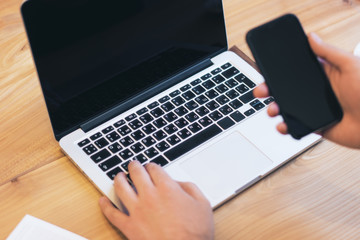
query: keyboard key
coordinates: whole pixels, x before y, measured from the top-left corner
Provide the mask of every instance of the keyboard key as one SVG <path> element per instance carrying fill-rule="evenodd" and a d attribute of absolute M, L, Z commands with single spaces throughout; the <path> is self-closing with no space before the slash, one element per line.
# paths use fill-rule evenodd
<path fill-rule="evenodd" d="M 145 148 L 141 143 L 137 143 L 135 144 L 130 147 L 133 152 L 137 154 L 138 153 L 145 149 Z"/>
<path fill-rule="evenodd" d="M 89 139 L 85 139 L 80 142 L 78 144 L 79 147 L 83 147 L 87 144 L 91 142 L 90 141 Z"/>
<path fill-rule="evenodd" d="M 274 98 L 272 97 L 270 97 L 263 102 L 267 105 L 268 105 L 274 101 Z"/>
<path fill-rule="evenodd" d="M 210 112 L 209 117 L 214 121 L 216 121 L 222 118 L 223 115 L 219 112 L 217 111 L 215 111 L 211 113 Z"/>
<path fill-rule="evenodd" d="M 239 122 L 244 119 L 245 119 L 245 116 L 238 111 L 235 112 L 231 114 L 230 115 L 231 118 L 237 122 Z"/>
<path fill-rule="evenodd" d="M 118 167 L 117 167 L 107 173 L 107 176 L 112 180 L 114 180 L 115 176 L 119 173 L 123 171 Z"/>
<path fill-rule="evenodd" d="M 219 84 L 223 82 L 224 80 L 225 82 L 225 78 L 221 75 L 218 75 L 212 78 L 212 80 L 217 84 Z"/>
<path fill-rule="evenodd" d="M 185 139 L 192 135 L 190 131 L 187 129 L 185 128 L 181 130 L 176 134 L 179 136 L 183 139 Z"/>
<path fill-rule="evenodd" d="M 121 139 L 120 142 L 124 147 L 126 147 L 132 144 L 133 142 L 134 144 L 134 140 L 133 140 L 128 136 L 126 137 Z"/>
<path fill-rule="evenodd" d="M 129 149 L 126 149 L 124 150 L 119 154 L 122 159 L 125 160 L 129 159 L 130 158 L 134 155 Z M 127 169 L 126 170 L 127 172 Z"/>
<path fill-rule="evenodd" d="M 164 131 L 168 134 L 170 135 L 176 132 L 178 129 L 174 124 L 169 124 L 168 126 L 164 127 Z"/>
<path fill-rule="evenodd" d="M 240 100 L 245 104 L 249 102 L 254 99 L 254 97 L 252 91 L 249 92 L 245 94 L 240 97 L 239 96 L 239 100 Z"/>
<path fill-rule="evenodd" d="M 112 153 L 116 153 L 123 149 L 120 144 L 116 143 L 113 144 L 108 147 L 108 148 Z"/>
<path fill-rule="evenodd" d="M 185 104 L 185 100 L 180 96 L 177 97 L 173 99 L 172 98 L 172 103 L 173 103 L 177 106 L 179 106 L 183 104 L 184 102 Z"/>
<path fill-rule="evenodd" d="M 213 101 L 210 101 L 210 102 L 205 105 L 205 106 L 211 110 L 212 111 L 216 109 L 220 106 L 217 102 Z"/>
<path fill-rule="evenodd" d="M 156 132 L 153 134 L 153 138 L 154 137 L 159 141 L 165 138 L 166 137 L 167 137 L 166 133 L 164 131 L 160 130 Z"/>
<path fill-rule="evenodd" d="M 184 118 L 181 118 L 179 119 L 174 122 L 177 127 L 181 129 L 182 128 L 189 124 Z"/>
<path fill-rule="evenodd" d="M 186 99 L 186 100 L 190 100 L 196 96 L 193 92 L 189 90 L 189 91 L 186 92 L 182 94 L 182 97 Z"/>
<path fill-rule="evenodd" d="M 187 109 L 191 111 L 192 110 L 198 107 L 199 106 L 194 100 L 190 100 L 192 101 L 186 103 L 185 106 Z"/>
<path fill-rule="evenodd" d="M 231 68 L 223 72 L 222 73 L 223 76 L 228 79 L 229 78 L 230 78 L 239 73 L 240 73 L 240 71 L 234 67 L 231 67 Z"/>
<path fill-rule="evenodd" d="M 172 161 L 191 150 L 204 143 L 213 137 L 222 132 L 221 128 L 215 125 L 213 125 L 202 131 L 190 138 L 176 146 L 171 149 L 163 154 L 171 161 Z"/>
<path fill-rule="evenodd" d="M 126 162 L 121 165 L 122 168 L 127 172 L 128 172 L 128 165 L 129 165 L 131 161 L 130 160 Z"/>
<path fill-rule="evenodd" d="M 233 99 L 241 95 L 236 91 L 232 89 L 233 90 L 231 90 L 226 93 L 227 94 L 225 95 L 231 99 Z"/>
<path fill-rule="evenodd" d="M 225 70 L 226 69 L 232 66 L 230 63 L 227 63 L 221 66 L 221 68 Z"/>
<path fill-rule="evenodd" d="M 188 84 L 180 88 L 181 91 L 184 92 L 191 88 L 191 85 Z"/>
<path fill-rule="evenodd" d="M 143 138 L 144 136 L 145 138 L 145 134 L 140 130 L 137 131 L 132 133 L 131 132 L 131 137 L 135 140 L 137 141 Z"/>
<path fill-rule="evenodd" d="M 161 152 L 162 152 L 170 148 L 170 145 L 164 141 L 161 142 L 155 145 L 156 148 Z"/>
<path fill-rule="evenodd" d="M 254 108 L 254 109 L 258 111 L 266 106 L 257 99 L 253 101 L 249 104 Z"/>
<path fill-rule="evenodd" d="M 257 85 L 253 82 L 243 74 L 242 73 L 240 74 L 234 78 L 241 83 L 245 83 L 249 88 L 253 88 Z"/>
<path fill-rule="evenodd" d="M 150 109 L 153 109 L 159 105 L 159 103 L 158 102 L 154 102 L 148 105 L 149 110 Z"/>
<path fill-rule="evenodd" d="M 179 90 L 176 90 L 169 94 L 170 96 L 171 97 L 175 97 L 181 93 Z"/>
<path fill-rule="evenodd" d="M 133 160 L 137 160 L 138 161 L 142 164 L 146 162 L 147 160 L 147 158 L 142 154 L 140 154 L 138 155 L 133 158 Z"/>
<path fill-rule="evenodd" d="M 152 160 L 151 162 L 159 165 L 162 167 L 168 164 L 169 163 L 164 157 L 160 156 L 158 156 L 158 157 Z"/>
<path fill-rule="evenodd" d="M 113 142 L 121 138 L 120 137 L 115 131 L 113 132 L 112 132 L 106 135 L 106 138 L 111 142 Z"/>
<path fill-rule="evenodd" d="M 100 149 L 108 145 L 110 143 L 104 138 L 100 138 L 100 139 L 94 142 L 96 146 Z"/>
<path fill-rule="evenodd" d="M 111 126 L 108 127 L 102 130 L 102 133 L 106 134 L 112 131 L 113 130 L 115 129 Z"/>
<path fill-rule="evenodd" d="M 171 136 L 166 139 L 166 141 L 172 145 L 174 145 L 181 141 L 181 139 L 177 136 L 175 134 Z"/>
<path fill-rule="evenodd" d="M 197 109 L 196 110 L 195 112 L 202 117 L 203 116 L 207 115 L 210 111 L 205 107 L 203 106 Z"/>
<path fill-rule="evenodd" d="M 203 86 L 207 89 L 210 89 L 215 86 L 215 83 L 213 81 L 209 80 L 208 80 L 201 85 Z"/>
<path fill-rule="evenodd" d="M 124 136 L 131 132 L 132 131 L 129 127 L 125 125 L 125 126 L 122 127 L 118 129 L 118 132 L 123 136 Z"/>
<path fill-rule="evenodd" d="M 91 140 L 95 140 L 101 137 L 103 135 L 99 132 L 97 133 L 96 133 L 90 137 Z"/>
<path fill-rule="evenodd" d="M 212 75 L 208 73 L 206 74 L 200 78 L 203 80 L 209 79 L 211 76 Z"/>
<path fill-rule="evenodd" d="M 112 157 L 107 160 L 103 162 L 98 165 L 103 171 L 106 171 L 121 163 L 122 162 L 121 160 L 118 156 L 114 156 Z"/>
<path fill-rule="evenodd" d="M 160 103 L 163 103 L 169 100 L 171 98 L 169 96 L 165 96 L 161 98 L 158 100 Z"/>
<path fill-rule="evenodd" d="M 202 82 L 201 81 L 200 79 L 197 79 L 195 80 L 190 83 L 192 86 L 196 86 L 197 85 Z"/>
<path fill-rule="evenodd" d="M 191 90 L 198 95 L 199 95 L 205 92 L 207 90 L 200 85 L 195 87 Z"/>
<path fill-rule="evenodd" d="M 136 114 L 134 113 L 130 115 L 125 118 L 125 120 L 129 122 L 130 121 L 136 118 Z"/>
<path fill-rule="evenodd" d="M 225 82 L 225 84 L 230 88 L 232 88 L 238 85 L 239 83 L 233 79 L 231 79 Z"/>
<path fill-rule="evenodd" d="M 247 116 L 249 116 L 255 113 L 255 110 L 254 109 L 250 109 L 246 111 L 243 113 Z"/>
<path fill-rule="evenodd" d="M 220 106 L 219 110 L 222 114 L 226 115 L 230 114 L 233 110 L 230 106 L 226 105 L 225 105 L 221 107 Z"/>
<path fill-rule="evenodd" d="M 199 119 L 199 117 L 196 113 L 192 112 L 190 112 L 190 113 L 185 116 L 185 117 L 189 122 L 193 122 Z"/>
<path fill-rule="evenodd" d="M 151 124 L 149 124 L 143 127 L 142 126 L 142 130 L 147 134 L 150 134 L 154 132 L 155 130 L 156 132 L 156 128 Z"/>
<path fill-rule="evenodd" d="M 196 96 L 195 101 L 200 105 L 201 105 L 209 101 L 209 99 L 203 95 L 201 95 L 197 97 Z"/>
<path fill-rule="evenodd" d="M 198 123 L 194 123 L 192 124 L 188 127 L 191 132 L 195 133 L 201 130 L 202 128 Z"/>
<path fill-rule="evenodd" d="M 123 120 L 119 120 L 118 122 L 114 123 L 114 125 L 117 129 L 118 128 L 125 124 L 125 121 Z"/>
<path fill-rule="evenodd" d="M 150 122 L 154 119 L 149 113 L 142 115 L 139 119 L 145 124 L 149 123 Z"/>
<path fill-rule="evenodd" d="M 229 98 L 225 97 L 227 96 L 221 95 L 220 97 L 216 98 L 216 101 L 221 105 L 223 105 L 229 102 L 230 101 Z"/>
<path fill-rule="evenodd" d="M 209 126 L 212 122 L 212 121 L 209 117 L 205 117 L 201 119 L 200 118 L 199 123 L 204 127 L 205 127 Z"/>
<path fill-rule="evenodd" d="M 237 109 L 241 107 L 242 106 L 244 105 L 238 100 L 236 99 L 229 103 L 229 104 L 232 108 Z"/>
<path fill-rule="evenodd" d="M 221 72 L 222 70 L 219 68 L 214 69 L 212 72 L 211 70 L 211 74 L 215 75 Z"/>
<path fill-rule="evenodd" d="M 147 147 L 149 147 L 156 143 L 155 139 L 154 139 L 150 136 L 146 137 L 146 138 L 142 140 L 142 143 Z"/>
<path fill-rule="evenodd" d="M 101 150 L 100 152 L 96 153 L 90 157 L 95 163 L 100 163 L 98 162 L 102 161 L 111 156 L 110 152 L 106 149 Z"/>
<path fill-rule="evenodd" d="M 148 149 L 144 152 L 147 157 L 151 159 L 152 158 L 159 154 L 159 153 L 155 148 L 151 148 L 149 149 Z"/>
<path fill-rule="evenodd" d="M 248 87 L 243 84 L 241 84 L 241 85 L 235 88 L 239 93 L 243 94 L 250 90 Z"/>
<path fill-rule="evenodd" d="M 177 119 L 179 117 L 177 115 L 172 112 L 169 113 L 165 115 L 164 116 L 165 120 L 169 122 L 171 122 Z"/>
<path fill-rule="evenodd" d="M 134 130 L 135 130 L 143 126 L 143 124 L 137 119 L 135 119 L 135 120 L 129 123 L 129 126 Z"/>
<path fill-rule="evenodd" d="M 205 93 L 205 94 L 208 98 L 212 99 L 220 95 L 219 94 L 219 93 L 212 89 Z"/>
<path fill-rule="evenodd" d="M 154 121 L 153 120 L 153 124 L 156 126 L 154 127 L 161 128 L 167 124 L 167 122 L 162 118 L 160 118 Z"/>
<path fill-rule="evenodd" d="M 155 118 L 157 118 L 163 115 L 164 113 L 159 107 L 154 109 L 150 112 Z"/>
<path fill-rule="evenodd" d="M 175 107 L 171 102 L 167 102 L 160 107 L 166 112 L 168 112 L 175 108 Z"/>
<path fill-rule="evenodd" d="M 218 123 L 221 128 L 225 130 L 229 128 L 235 124 L 236 123 L 229 118 L 230 117 L 225 117 L 225 118 L 219 121 Z"/>
<path fill-rule="evenodd" d="M 147 112 L 149 110 L 145 107 L 141 109 L 136 112 L 136 114 L 140 115 L 139 116 Z"/>
<path fill-rule="evenodd" d="M 181 117 L 182 116 L 189 112 L 185 107 L 182 106 L 174 110 L 174 111 L 177 115 Z"/>
<path fill-rule="evenodd" d="M 215 88 L 219 93 L 223 93 L 229 90 L 229 89 L 226 85 L 222 84 L 220 85 Z"/>
<path fill-rule="evenodd" d="M 83 151 L 88 155 L 89 155 L 97 151 L 97 148 L 92 144 L 89 145 L 83 148 Z"/>

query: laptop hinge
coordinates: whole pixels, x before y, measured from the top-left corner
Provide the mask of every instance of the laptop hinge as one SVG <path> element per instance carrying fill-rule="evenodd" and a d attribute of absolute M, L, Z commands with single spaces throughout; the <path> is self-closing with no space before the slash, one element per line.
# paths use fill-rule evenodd
<path fill-rule="evenodd" d="M 113 118 L 129 109 L 154 96 L 158 94 L 176 84 L 207 68 L 213 65 L 213 63 L 209 58 L 189 68 L 181 73 L 169 78 L 169 79 L 165 80 L 160 83 L 133 97 L 129 100 L 120 104 L 105 112 L 91 119 L 85 123 L 79 126 L 85 133 L 105 122 Z"/>

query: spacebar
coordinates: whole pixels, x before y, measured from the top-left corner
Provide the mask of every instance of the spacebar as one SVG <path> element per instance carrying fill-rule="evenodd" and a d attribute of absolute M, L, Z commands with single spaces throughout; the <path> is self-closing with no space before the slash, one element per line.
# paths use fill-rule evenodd
<path fill-rule="evenodd" d="M 171 161 L 172 161 L 189 151 L 203 143 L 220 133 L 222 130 L 216 125 L 212 125 L 203 131 L 183 142 L 165 153 L 163 154 Z"/>

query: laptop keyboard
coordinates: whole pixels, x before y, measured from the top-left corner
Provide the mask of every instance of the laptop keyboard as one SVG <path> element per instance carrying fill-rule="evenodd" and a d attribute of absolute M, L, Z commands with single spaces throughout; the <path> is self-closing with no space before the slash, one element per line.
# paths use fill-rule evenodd
<path fill-rule="evenodd" d="M 180 88 L 139 110 L 79 142 L 78 145 L 106 174 L 112 181 L 118 172 L 128 172 L 128 164 L 133 160 L 137 160 L 143 164 L 151 162 L 164 166 L 182 155 L 198 146 L 260 110 L 273 101 L 272 96 L 263 101 L 253 98 L 252 89 L 257 85 L 229 63 L 222 66 L 185 85 Z M 244 112 L 238 109 L 246 105 Z"/>

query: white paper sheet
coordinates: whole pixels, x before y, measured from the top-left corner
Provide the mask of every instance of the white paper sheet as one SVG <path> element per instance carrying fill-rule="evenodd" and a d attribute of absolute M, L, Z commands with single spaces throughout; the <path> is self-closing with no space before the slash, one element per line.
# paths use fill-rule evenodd
<path fill-rule="evenodd" d="M 27 214 L 16 227 L 6 240 L 67 240 L 87 240 L 87 239 L 54 225 L 34 217 Z"/>

